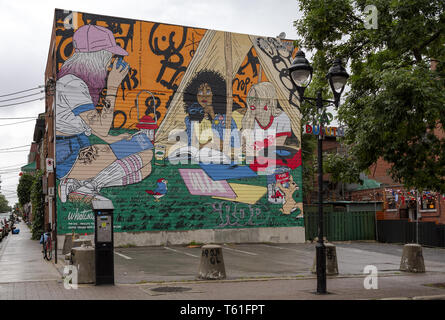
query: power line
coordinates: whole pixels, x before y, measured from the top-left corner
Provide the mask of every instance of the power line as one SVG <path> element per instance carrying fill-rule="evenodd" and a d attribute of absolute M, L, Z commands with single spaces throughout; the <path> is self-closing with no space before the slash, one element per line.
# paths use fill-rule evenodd
<path fill-rule="evenodd" d="M 20 170 L 22 166 L 20 167 L 10 168 L 4 169 L 0 169 L 0 174 L 4 173 L 8 173 L 13 172 L 17 170 Z"/>
<path fill-rule="evenodd" d="M 16 171 L 12 172 L 6 173 L 1 172 L 0 175 L 3 176 L 10 175 L 14 174 L 14 175 L 18 173 L 17 169 Z"/>
<path fill-rule="evenodd" d="M 28 147 L 30 146 L 28 143 L 27 145 L 17 146 L 15 147 L 1 148 L 0 151 L 5 150 L 17 149 L 19 148 Z"/>
<path fill-rule="evenodd" d="M 39 100 L 42 100 L 46 97 L 41 97 L 41 98 L 29 100 L 17 103 L 16 103 L 5 105 L 0 106 L 0 108 L 12 106 L 18 105 L 31 102 Z"/>
<path fill-rule="evenodd" d="M 3 167 L 0 168 L 0 170 L 12 167 L 18 167 L 16 166 L 20 167 L 25 165 L 28 163 L 24 163 L 22 164 L 16 164 Z"/>
<path fill-rule="evenodd" d="M 25 150 L 19 150 L 5 151 L 0 151 L 0 153 L 4 153 L 19 152 L 29 152 L 29 150 L 27 149 Z"/>
<path fill-rule="evenodd" d="M 30 119 L 32 120 L 28 120 L 17 122 L 5 124 L 0 125 L 0 127 L 5 126 L 17 124 L 28 122 L 35 120 L 36 119 Z"/>
<path fill-rule="evenodd" d="M 0 97 L 4 97 L 13 95 L 21 93 L 30 91 L 35 90 L 41 88 L 45 87 L 43 86 L 45 85 L 40 85 L 37 87 L 33 88 L 24 90 L 11 93 L 3 95 L 0 95 Z"/>
<path fill-rule="evenodd" d="M 13 120 L 28 119 L 36 119 L 39 117 L 0 117 L 0 120 Z"/>
<path fill-rule="evenodd" d="M 36 92 L 38 93 L 33 93 L 28 95 L 17 97 L 12 98 L 4 100 L 0 100 L 0 102 L 5 102 L 15 100 L 22 99 L 28 97 L 37 95 L 41 93 L 44 93 L 43 89 L 42 91 Z"/>

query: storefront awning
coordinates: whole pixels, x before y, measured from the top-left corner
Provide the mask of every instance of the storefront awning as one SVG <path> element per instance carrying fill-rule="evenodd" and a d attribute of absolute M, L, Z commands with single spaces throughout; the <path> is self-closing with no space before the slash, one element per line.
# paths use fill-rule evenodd
<path fill-rule="evenodd" d="M 359 186 L 354 190 L 362 190 L 375 189 L 380 187 L 381 185 L 382 184 L 377 181 L 372 179 L 364 178 L 363 183 L 364 184 Z"/>
<path fill-rule="evenodd" d="M 30 163 L 22 167 L 21 166 L 21 171 L 24 172 L 28 172 L 35 171 L 36 169 L 36 162 L 34 161 Z"/>

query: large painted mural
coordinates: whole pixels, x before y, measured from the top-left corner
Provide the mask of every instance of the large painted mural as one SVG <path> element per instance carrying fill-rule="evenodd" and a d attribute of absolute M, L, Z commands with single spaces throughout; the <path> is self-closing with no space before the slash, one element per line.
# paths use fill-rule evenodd
<path fill-rule="evenodd" d="M 66 11 L 55 10 L 55 40 L 57 72 L 55 108 L 56 112 L 56 161 L 58 233 L 93 232 L 92 199 L 110 199 L 115 206 L 115 232 L 303 226 L 300 116 L 294 89 L 286 73 L 295 52 L 291 42 L 277 39 Z"/>

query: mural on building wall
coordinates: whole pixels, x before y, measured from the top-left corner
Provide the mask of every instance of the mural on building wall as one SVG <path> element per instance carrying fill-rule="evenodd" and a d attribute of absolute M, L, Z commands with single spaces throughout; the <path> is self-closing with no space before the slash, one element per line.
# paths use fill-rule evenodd
<path fill-rule="evenodd" d="M 287 69 L 295 52 L 290 42 L 254 36 L 56 10 L 56 57 L 58 69 L 56 88 L 56 144 L 57 208 L 59 233 L 93 231 L 91 200 L 110 199 L 115 206 L 115 231 L 187 230 L 217 228 L 303 226 L 300 116 L 293 86 L 287 76 Z"/>

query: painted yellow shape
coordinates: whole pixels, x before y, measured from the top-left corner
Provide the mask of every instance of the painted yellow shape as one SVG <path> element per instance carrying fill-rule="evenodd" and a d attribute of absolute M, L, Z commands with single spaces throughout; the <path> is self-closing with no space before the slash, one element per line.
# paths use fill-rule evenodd
<path fill-rule="evenodd" d="M 220 197 L 213 197 L 211 198 L 225 200 L 233 202 L 239 202 L 249 204 L 255 204 L 267 191 L 266 187 L 250 185 L 239 184 L 235 183 L 228 183 L 236 195 L 235 199 Z"/>

